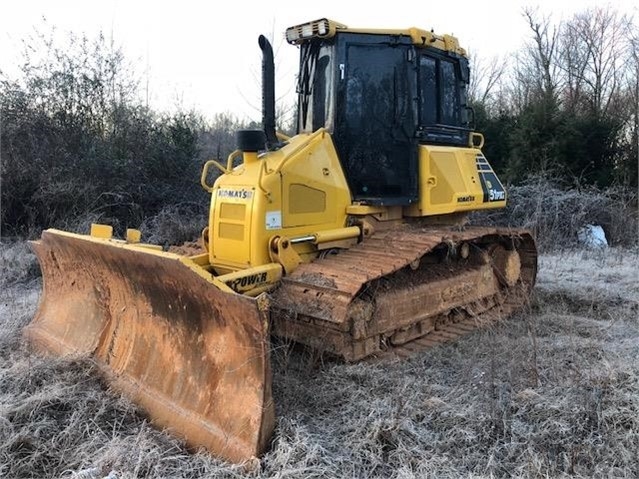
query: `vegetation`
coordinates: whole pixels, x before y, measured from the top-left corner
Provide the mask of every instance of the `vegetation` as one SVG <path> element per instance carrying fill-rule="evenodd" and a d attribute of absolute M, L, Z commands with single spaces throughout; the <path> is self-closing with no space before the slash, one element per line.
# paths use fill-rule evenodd
<path fill-rule="evenodd" d="M 53 34 L 42 34 L 26 41 L 20 73 L 14 78 L 0 75 L 1 234 L 36 237 L 42 228 L 54 226 L 85 232 L 92 221 L 113 223 L 117 231 L 142 225 L 147 236 L 165 242 L 195 234 L 204 226 L 208 200 L 198 183 L 202 163 L 210 157 L 225 158 L 234 147 L 234 131 L 245 126 L 231 114 L 221 112 L 207 121 L 200 112 L 180 111 L 171 114 L 155 112 L 146 106 L 139 76 L 120 50 L 102 36 L 92 39 L 71 35 L 65 42 L 53 41 Z M 477 129 L 486 135 L 485 153 L 503 179 L 514 185 L 523 184 L 531 174 L 553 177 L 555 184 L 574 189 L 613 188 L 613 192 L 600 191 L 608 196 L 637 186 L 639 111 L 639 30 L 635 20 L 608 7 L 587 10 L 558 25 L 530 10 L 524 13 L 531 29 L 528 45 L 507 61 L 474 62 L 474 78 L 470 91 Z M 179 223 L 182 233 L 168 236 L 153 227 Z"/>
<path fill-rule="evenodd" d="M 157 214 L 165 207 L 186 208 L 202 217 L 207 208 L 207 197 L 198 185 L 202 162 L 211 155 L 226 156 L 234 146 L 234 131 L 242 125 L 230 115 L 218 114 L 209 125 L 199 113 L 179 111 L 168 115 L 152 111 L 143 104 L 136 74 L 127 63 L 121 50 L 112 46 L 101 36 L 92 40 L 71 35 L 63 45 L 58 44 L 45 35 L 32 38 L 25 51 L 19 78 L 0 80 L 0 94 L 2 178 L 2 230 L 4 235 L 37 235 L 40 229 L 51 226 L 84 230 L 92 220 L 107 221 L 120 230 L 129 227 L 139 227 L 144 219 Z M 33 52 L 46 53 L 37 57 Z"/>
<path fill-rule="evenodd" d="M 427 350 L 406 361 L 350 365 L 313 362 L 308 354 L 274 343 L 274 398 L 279 416 L 272 446 L 252 471 L 224 463 L 205 453 L 190 453 L 180 441 L 152 427 L 135 406 L 106 388 L 95 365 L 88 360 L 41 358 L 27 351 L 20 339 L 20 332 L 33 316 L 40 290 L 38 281 L 0 287 L 0 476 L 13 478 L 124 479 L 142 478 L 335 477 L 423 478 L 496 477 L 635 477 L 639 466 L 639 359 L 637 355 L 639 287 L 636 278 L 639 256 L 621 248 L 603 251 L 551 254 L 540 257 L 540 274 L 530 309 L 489 329 L 473 333 L 456 342 Z M 23 262 L 19 248 L 11 247 L 3 255 L 17 269 Z"/>
<path fill-rule="evenodd" d="M 286 344 L 273 343 L 274 395 L 279 416 L 272 446 L 260 462 L 248 468 L 226 464 L 205 453 L 188 451 L 179 440 L 152 427 L 136 407 L 107 388 L 96 365 L 86 358 L 41 358 L 27 350 L 20 333 L 33 316 L 41 290 L 37 261 L 24 241 L 0 243 L 0 471 L 2 477 L 26 478 L 257 477 L 635 477 L 639 468 L 639 372 L 637 318 L 639 299 L 637 239 L 637 181 L 639 36 L 632 20 L 609 9 L 594 9 L 556 25 L 527 11 L 531 36 L 530 45 L 509 62 L 475 63 L 475 77 L 484 79 L 471 88 L 477 126 L 487 136 L 486 155 L 509 182 L 509 207 L 473 220 L 535 229 L 542 249 L 538 282 L 529 308 L 506 321 L 401 362 L 347 365 L 324 361 Z M 225 157 L 234 146 L 233 132 L 243 126 L 232 114 L 218 114 L 210 122 L 197 112 L 157 113 L 146 107 L 136 74 L 120 51 L 103 38 L 72 37 L 60 46 L 45 35 L 30 40 L 19 78 L 0 77 L 2 234 L 34 237 L 46 226 L 86 231 L 91 221 L 111 222 L 119 229 L 141 226 L 148 241 L 175 244 L 194 237 L 204 225 L 208 201 L 198 184 L 201 165 L 208 157 Z M 589 223 L 602 224 L 615 248 L 593 251 L 565 251 L 577 243 L 576 230 Z"/>
<path fill-rule="evenodd" d="M 543 172 L 576 185 L 606 187 L 613 185 L 637 186 L 638 175 L 639 119 L 639 27 L 633 18 L 621 14 L 609 7 L 597 7 L 577 14 L 566 22 L 554 23 L 531 10 L 524 12 L 531 31 L 527 46 L 505 62 L 475 62 L 475 81 L 471 86 L 471 95 L 476 115 L 477 129 L 485 134 L 486 141 L 485 154 L 507 181 L 518 183 L 532 173 Z"/>
<path fill-rule="evenodd" d="M 601 189 L 594 187 L 579 187 L 563 185 L 556 179 L 550 179 L 541 175 L 532 175 L 520 184 L 507 186 L 508 196 L 507 207 L 487 213 L 474 213 L 471 217 L 471 223 L 480 224 L 489 224 L 530 229 L 535 236 L 539 251 L 555 251 L 579 247 L 579 232 L 589 225 L 598 225 L 602 227 L 609 245 L 630 248 L 639 246 L 639 213 L 637 204 L 637 192 L 630 188 L 612 187 Z"/>

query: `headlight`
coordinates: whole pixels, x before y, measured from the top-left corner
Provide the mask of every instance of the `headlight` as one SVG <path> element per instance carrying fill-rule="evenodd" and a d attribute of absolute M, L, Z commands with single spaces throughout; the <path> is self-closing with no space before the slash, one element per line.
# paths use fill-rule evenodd
<path fill-rule="evenodd" d="M 312 38 L 329 38 L 335 35 L 336 30 L 346 28 L 346 26 L 325 18 L 290 27 L 286 31 L 286 38 L 289 43 L 293 44 L 297 44 Z"/>

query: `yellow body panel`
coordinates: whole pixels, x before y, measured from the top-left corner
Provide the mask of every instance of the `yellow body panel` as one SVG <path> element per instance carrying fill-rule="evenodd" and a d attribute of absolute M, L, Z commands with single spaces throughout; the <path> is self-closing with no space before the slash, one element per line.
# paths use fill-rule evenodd
<path fill-rule="evenodd" d="M 268 264 L 273 261 L 269 251 L 269 241 L 276 236 L 291 238 L 301 237 L 347 226 L 348 216 L 359 216 L 357 206 L 351 204 L 351 195 L 331 137 L 323 128 L 312 134 L 300 134 L 292 138 L 279 150 L 266 153 L 257 158 L 254 153 L 244 153 L 244 163 L 219 177 L 211 190 L 210 230 L 209 255 L 211 264 L 218 275 Z M 424 145 L 419 145 L 419 200 L 412 205 L 397 210 L 407 217 L 421 217 L 504 207 L 506 202 L 505 191 L 479 148 Z M 317 253 L 318 249 L 311 241 L 294 246 L 303 261 L 310 261 Z M 370 208 L 363 208 L 361 216 L 370 215 Z M 384 211 L 392 207 L 375 207 Z"/>
<path fill-rule="evenodd" d="M 270 239 L 275 236 L 298 237 L 321 231 L 345 227 L 347 218 L 346 208 L 351 202 L 349 189 L 330 135 L 325 130 L 321 129 L 312 134 L 300 134 L 291 139 L 281 149 L 261 155 L 257 162 L 250 158 L 241 165 L 218 178 L 213 187 L 210 214 L 210 236 L 209 251 L 211 264 L 219 274 L 271 263 L 268 247 Z M 296 245 L 297 252 L 305 259 L 309 259 L 317 249 L 310 244 Z"/>
<path fill-rule="evenodd" d="M 444 146 L 420 145 L 419 150 L 419 202 L 404 208 L 404 216 L 415 217 L 448 214 L 458 212 L 499 208 L 505 207 L 506 197 L 505 191 L 486 159 L 478 148 L 464 148 Z"/>

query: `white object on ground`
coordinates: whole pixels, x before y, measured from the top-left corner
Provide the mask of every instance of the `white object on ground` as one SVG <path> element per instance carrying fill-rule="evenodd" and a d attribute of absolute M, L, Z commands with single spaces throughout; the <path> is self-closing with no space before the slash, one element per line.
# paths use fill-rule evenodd
<path fill-rule="evenodd" d="M 578 231 L 577 235 L 580 242 L 586 246 L 592 248 L 604 248 L 608 247 L 608 243 L 603 228 L 599 225 L 586 225 Z"/>

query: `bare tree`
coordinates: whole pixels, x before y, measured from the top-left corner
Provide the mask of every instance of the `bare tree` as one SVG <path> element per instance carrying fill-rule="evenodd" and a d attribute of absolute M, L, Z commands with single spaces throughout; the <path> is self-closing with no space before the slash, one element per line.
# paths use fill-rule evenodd
<path fill-rule="evenodd" d="M 511 63 L 513 67 L 511 74 L 506 74 L 501 81 L 504 85 L 504 94 L 500 96 L 500 102 L 505 103 L 499 109 L 507 109 L 516 114 L 521 113 L 525 107 L 540 99 L 550 100 L 554 104 L 557 99 L 561 76 L 561 72 L 558 65 L 559 35 L 561 24 L 557 25 L 552 24 L 549 17 L 540 17 L 536 10 L 528 8 L 523 10 L 523 15 L 530 28 L 531 36 L 527 44 L 524 48 L 513 55 Z"/>
<path fill-rule="evenodd" d="M 564 98 L 566 107 L 572 110 L 577 109 L 581 102 L 584 95 L 584 84 L 583 80 L 588 62 L 588 52 L 580 47 L 581 39 L 581 35 L 573 23 L 568 23 L 564 28 L 561 35 L 562 47 L 561 47 L 559 67 L 564 73 L 565 85 Z"/>
<path fill-rule="evenodd" d="M 470 101 L 476 103 L 481 103 L 487 107 L 492 102 L 495 90 L 498 88 L 500 82 L 505 76 L 507 68 L 504 59 L 496 56 L 490 59 L 483 58 L 475 55 L 471 55 L 472 73 L 468 89 L 468 96 Z"/>
<path fill-rule="evenodd" d="M 563 34 L 561 67 L 567 77 L 567 94 L 570 105 L 575 107 L 584 103 L 595 116 L 606 115 L 612 109 L 616 110 L 621 107 L 619 95 L 623 86 L 623 80 L 627 73 L 627 52 L 628 47 L 627 32 L 631 24 L 631 19 L 626 15 L 621 15 L 609 7 L 603 8 L 597 7 L 577 14 L 565 26 Z"/>
<path fill-rule="evenodd" d="M 630 75 L 628 81 L 629 100 L 632 120 L 631 125 L 630 140 L 631 144 L 629 165 L 634 165 L 637 171 L 630 171 L 629 174 L 634 174 L 636 179 L 639 181 L 639 146 L 639 27 L 631 22 L 628 32 L 629 52 L 629 67 Z"/>
<path fill-rule="evenodd" d="M 524 15 L 533 34 L 532 41 L 527 50 L 527 54 L 531 62 L 526 67 L 528 71 L 532 74 L 532 80 L 536 82 L 537 90 L 549 98 L 554 98 L 556 94 L 559 82 L 559 71 L 557 58 L 558 54 L 558 42 L 561 24 L 553 25 L 548 17 L 539 18 L 536 12 L 528 8 L 524 10 Z"/>

